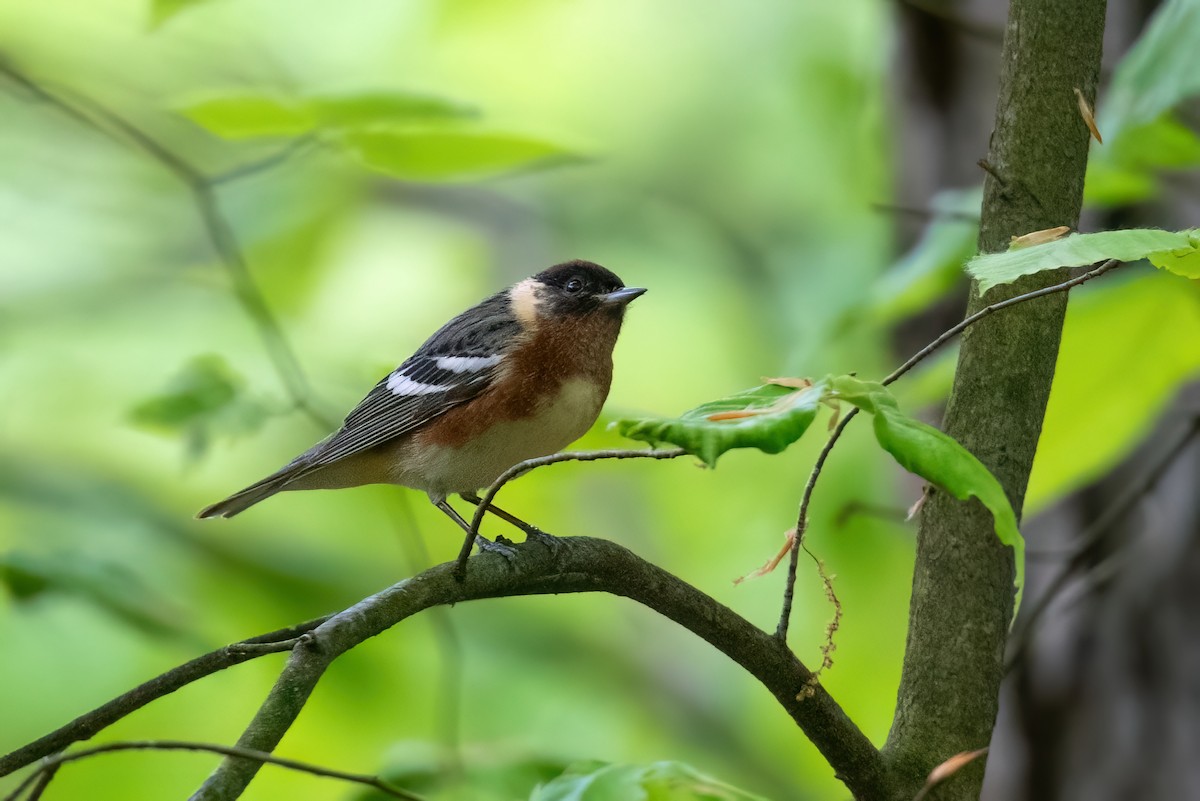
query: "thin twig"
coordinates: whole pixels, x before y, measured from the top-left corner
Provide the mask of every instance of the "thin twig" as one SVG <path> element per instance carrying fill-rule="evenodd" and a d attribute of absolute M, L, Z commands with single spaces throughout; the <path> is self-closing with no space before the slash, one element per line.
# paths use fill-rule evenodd
<path fill-rule="evenodd" d="M 1093 269 L 1067 281 L 1017 296 L 985 307 L 946 331 L 911 357 L 881 381 L 885 386 L 892 383 L 968 327 L 983 318 L 995 312 L 1027 301 L 1068 290 L 1103 274 L 1125 263 L 1111 258 Z"/>
<path fill-rule="evenodd" d="M 40 759 L 61 751 L 73 743 L 86 740 L 140 708 L 201 678 L 274 651 L 276 645 L 294 645 L 299 636 L 311 631 L 326 620 L 325 616 L 284 629 L 264 634 L 226 646 L 196 658 L 158 676 L 111 700 L 54 731 L 0 758 L 0 778 Z"/>
<path fill-rule="evenodd" d="M 277 152 L 264 158 L 234 167 L 224 172 L 211 176 L 205 181 L 213 187 L 237 181 L 277 167 L 303 152 L 320 144 L 313 134 L 306 134 L 294 139 Z"/>
<path fill-rule="evenodd" d="M 1007 183 L 1005 180 L 991 164 L 987 159 L 982 158 L 977 161 L 977 165 L 986 172 L 999 183 L 1001 187 L 1007 187 Z"/>
<path fill-rule="evenodd" d="M 455 574 L 460 580 L 465 574 L 467 560 L 474 545 L 484 515 L 497 494 L 508 482 L 536 468 L 568 461 L 588 462 L 597 460 L 646 458 L 659 460 L 676 458 L 688 454 L 685 450 L 677 448 L 660 450 L 648 449 L 617 449 L 558 453 L 523 461 L 508 469 L 487 489 L 475 511 L 468 531 L 456 562 Z"/>
<path fill-rule="evenodd" d="M 815 486 L 827 458 L 846 427 L 859 410 L 855 407 L 841 419 L 822 449 L 810 474 L 803 493 L 797 520 L 796 533 L 791 550 L 785 588 L 783 604 L 775 635 L 781 642 L 786 642 L 793 602 L 799 555 L 808 524 L 808 509 Z"/>
<path fill-rule="evenodd" d="M 270 310 L 250 271 L 232 228 L 221 213 L 212 182 L 204 173 L 117 113 L 92 99 L 70 91 L 70 100 L 45 88 L 8 61 L 0 58 L 0 72 L 36 98 L 46 102 L 76 121 L 122 143 L 133 145 L 173 174 L 189 190 L 214 250 L 233 280 L 235 295 L 255 325 L 271 360 L 295 406 L 322 428 L 333 428 L 337 422 L 316 408 L 310 383 L 282 328 Z"/>
<path fill-rule="evenodd" d="M 16 801 L 24 790 L 43 776 L 51 776 L 63 765 L 101 754 L 135 750 L 184 751 L 199 751 L 252 760 L 318 776 L 336 779 L 373 788 L 391 797 L 412 801 L 422 801 L 421 797 L 396 787 L 376 776 L 349 773 L 277 756 L 253 749 L 195 742 L 170 740 L 116 742 L 49 757 L 6 797 L 4 801 Z"/>
<path fill-rule="evenodd" d="M 1068 561 L 1050 582 L 1047 588 L 1019 618 L 1010 637 L 1004 670 L 1009 671 L 1021 662 L 1031 643 L 1033 632 L 1051 603 L 1065 587 L 1073 574 L 1086 566 L 1088 556 L 1110 528 L 1127 514 L 1145 495 L 1151 491 L 1169 468 L 1200 432 L 1200 414 L 1192 419 L 1179 437 L 1139 479 L 1127 485 L 1123 493 L 1111 504 L 1081 533 Z"/>
<path fill-rule="evenodd" d="M 47 788 L 57 774 L 61 766 L 61 763 L 56 763 L 37 771 L 40 775 L 25 801 L 39 801 Z"/>
<path fill-rule="evenodd" d="M 1068 290 L 1120 266 L 1123 262 L 1111 258 L 1094 269 L 1069 280 L 992 304 L 971 315 L 942 334 L 911 357 L 881 381 L 882 385 L 890 385 L 965 329 L 993 313 L 1027 301 Z M 786 641 L 793 601 L 799 554 L 808 526 L 808 508 L 814 488 L 830 452 L 847 425 L 859 411 L 855 406 L 838 424 L 818 456 L 803 492 L 796 525 L 796 534 L 791 551 L 780 617 L 776 632 L 776 637 Z"/>
<path fill-rule="evenodd" d="M 303 635 L 292 638 L 270 642 L 244 642 L 231 644 L 224 649 L 233 654 L 251 656 L 258 656 L 289 651 L 299 642 Z"/>

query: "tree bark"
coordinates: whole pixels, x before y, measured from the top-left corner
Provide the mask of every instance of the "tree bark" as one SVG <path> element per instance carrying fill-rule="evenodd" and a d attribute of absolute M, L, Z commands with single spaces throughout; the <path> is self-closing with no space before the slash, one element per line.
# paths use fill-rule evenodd
<path fill-rule="evenodd" d="M 1005 643 L 1013 611 L 1013 560 L 1011 550 L 997 542 L 990 513 L 976 501 L 964 503 L 937 492 L 925 506 L 920 521 L 907 642 L 895 718 L 883 753 L 893 783 L 893 798 L 912 798 L 933 768 L 954 754 L 987 746 L 996 717 Z M 1007 249 L 1010 237 L 1061 225 L 1078 225 L 1090 135 L 1077 108 L 1076 88 L 1093 105 L 1099 73 L 1106 0 L 1012 0 L 1005 33 L 1000 90 L 986 173 L 979 246 L 984 253 Z M 1020 514 L 1054 372 L 1067 298 L 1064 293 L 1026 303 L 976 324 L 965 332 L 943 428 L 993 471 Z M 979 762 L 961 771 L 931 796 L 941 799 L 974 799 L 979 795 L 984 767 Z M 989 291 L 988 303 L 1062 281 L 1063 274 L 1053 271 Z M 986 305 L 973 285 L 967 315 Z"/>

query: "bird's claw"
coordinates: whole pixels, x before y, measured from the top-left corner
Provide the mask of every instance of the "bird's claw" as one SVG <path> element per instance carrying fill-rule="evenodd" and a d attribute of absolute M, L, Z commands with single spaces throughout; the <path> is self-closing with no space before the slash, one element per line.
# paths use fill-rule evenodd
<path fill-rule="evenodd" d="M 546 532 L 535 526 L 530 525 L 523 529 L 526 535 L 528 541 L 534 541 L 548 548 L 553 552 L 557 551 L 562 545 L 562 539 Z"/>
<path fill-rule="evenodd" d="M 508 561 L 513 561 L 517 556 L 517 550 L 506 540 L 502 537 L 498 537 L 496 541 L 493 541 L 481 536 L 477 536 L 476 541 L 477 547 L 481 553 L 495 553 L 500 555 Z"/>

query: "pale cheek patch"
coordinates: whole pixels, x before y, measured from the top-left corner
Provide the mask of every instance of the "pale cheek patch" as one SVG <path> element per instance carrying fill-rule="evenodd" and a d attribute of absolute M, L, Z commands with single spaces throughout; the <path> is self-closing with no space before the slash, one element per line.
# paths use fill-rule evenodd
<path fill-rule="evenodd" d="M 386 385 L 389 390 L 396 395 L 405 396 L 420 395 L 438 393 L 448 391 L 448 387 L 442 385 L 428 384 L 416 381 L 398 371 L 393 373 L 388 377 Z"/>
<path fill-rule="evenodd" d="M 461 374 L 477 372 L 493 367 L 500 363 L 501 355 L 494 355 L 485 357 L 444 356 L 437 358 L 436 365 L 438 369 Z"/>
<path fill-rule="evenodd" d="M 530 278 L 522 281 L 513 286 L 510 292 L 513 313 L 527 330 L 536 325 L 537 319 L 537 311 L 540 300 L 538 296 L 536 282 Z"/>

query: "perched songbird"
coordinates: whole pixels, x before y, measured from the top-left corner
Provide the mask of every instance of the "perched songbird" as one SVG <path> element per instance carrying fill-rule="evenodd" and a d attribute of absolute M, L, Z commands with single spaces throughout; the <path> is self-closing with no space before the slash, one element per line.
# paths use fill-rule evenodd
<path fill-rule="evenodd" d="M 199 512 L 198 518 L 230 517 L 281 491 L 342 488 L 375 483 L 397 484 L 425 491 L 432 502 L 464 529 L 468 526 L 445 500 L 453 492 L 478 505 L 476 491 L 491 484 L 504 471 L 522 460 L 555 453 L 584 434 L 597 418 L 610 388 L 613 350 L 627 305 L 646 290 L 626 287 L 613 272 L 587 261 L 570 261 L 548 269 L 490 297 L 449 321 L 394 371 L 387 376 L 348 414 L 339 430 L 268 477 Z M 494 507 L 489 509 L 528 531 L 526 524 Z"/>

